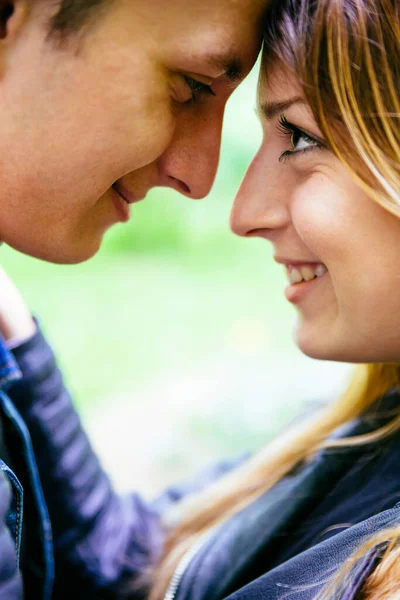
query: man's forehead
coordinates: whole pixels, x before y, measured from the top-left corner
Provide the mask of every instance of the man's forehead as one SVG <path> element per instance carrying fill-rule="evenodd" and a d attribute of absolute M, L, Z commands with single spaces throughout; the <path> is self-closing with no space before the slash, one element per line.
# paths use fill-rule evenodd
<path fill-rule="evenodd" d="M 261 47 L 262 35 L 263 11 L 259 10 L 261 5 L 265 10 L 268 0 L 254 0 L 250 3 L 242 0 L 230 0 L 229 5 L 231 9 L 222 14 L 222 18 L 211 27 L 209 19 L 202 31 L 202 41 L 209 50 L 206 60 L 210 65 L 214 65 L 224 73 L 234 82 L 241 81 L 247 73 L 255 59 L 256 55 Z"/>
<path fill-rule="evenodd" d="M 238 29 L 234 26 L 230 27 L 225 24 L 225 28 L 220 29 L 208 27 L 198 28 L 195 34 L 187 37 L 186 41 L 191 50 L 189 54 L 205 67 L 209 67 L 211 72 L 220 75 L 226 75 L 233 83 L 237 83 L 244 79 L 253 65 L 261 47 L 262 35 L 255 29 L 242 27 Z"/>
<path fill-rule="evenodd" d="M 187 15 L 200 17 L 208 16 L 213 20 L 222 16 L 226 19 L 247 15 L 251 18 L 253 15 L 258 15 L 267 8 L 268 0 L 217 0 L 192 0 L 189 2 L 186 0 L 170 0 L 166 5 L 164 0 L 155 0 L 158 6 L 165 10 L 169 10 L 178 11 L 182 16 Z M 154 6 L 153 1 L 150 5 Z"/>
<path fill-rule="evenodd" d="M 170 28 L 165 27 L 161 35 L 161 44 L 163 55 L 171 57 L 173 62 L 194 73 L 199 73 L 215 78 L 226 75 L 231 82 L 238 83 L 245 77 L 253 65 L 261 45 L 262 39 L 260 21 L 254 18 L 242 19 L 224 13 L 219 10 L 209 13 L 207 18 L 199 18 L 208 14 L 204 7 L 196 11 L 191 8 L 178 19 L 174 19 Z M 197 14 L 198 18 L 193 18 L 193 14 Z"/>

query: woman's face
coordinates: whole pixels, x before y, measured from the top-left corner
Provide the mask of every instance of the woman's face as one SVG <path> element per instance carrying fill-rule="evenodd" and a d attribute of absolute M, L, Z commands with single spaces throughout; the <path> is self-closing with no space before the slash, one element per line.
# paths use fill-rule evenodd
<path fill-rule="evenodd" d="M 5 27 L 6 35 L 0 42 L 0 146 L 1 166 L 0 239 L 23 252 L 56 262 L 79 262 L 97 251 L 105 231 L 114 224 L 129 219 L 129 206 L 113 188 L 115 182 L 125 200 L 137 201 L 145 197 L 150 189 L 157 186 L 171 186 L 191 198 L 201 198 L 209 192 L 217 168 L 224 107 L 230 94 L 254 64 L 261 42 L 261 19 L 265 0 L 169 0 L 115 0 L 79 41 L 74 39 L 61 49 L 48 36 L 48 15 L 43 14 L 45 6 L 54 11 L 56 3 L 32 3 L 28 0 L 13 0 L 14 10 Z"/>
<path fill-rule="evenodd" d="M 260 117 L 264 133 L 262 145 L 251 165 L 236 199 L 231 216 L 232 230 L 245 237 L 260 236 L 273 244 L 275 260 L 287 271 L 288 285 L 285 291 L 286 298 L 297 307 L 296 339 L 301 350 L 309 356 L 321 359 L 356 362 L 400 361 L 400 220 L 372 201 L 356 183 L 346 169 L 327 147 L 298 85 L 288 70 L 276 69 L 260 82 Z"/>

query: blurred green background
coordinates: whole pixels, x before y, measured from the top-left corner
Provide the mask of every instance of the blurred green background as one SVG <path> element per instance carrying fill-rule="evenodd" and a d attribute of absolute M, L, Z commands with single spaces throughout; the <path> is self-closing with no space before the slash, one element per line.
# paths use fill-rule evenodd
<path fill-rule="evenodd" d="M 228 221 L 231 204 L 243 175 L 261 140 L 261 130 L 254 112 L 257 74 L 255 70 L 228 105 L 219 174 L 211 196 L 200 202 L 189 200 L 167 190 L 155 190 L 147 200 L 134 206 L 130 224 L 116 227 L 108 235 L 98 256 L 85 264 L 71 267 L 51 265 L 25 257 L 5 247 L 1 250 L 2 263 L 13 277 L 54 345 L 67 382 L 94 444 L 119 489 L 138 489 L 152 494 L 173 479 L 183 477 L 211 461 L 259 447 L 296 414 L 306 400 L 325 399 L 338 392 L 343 384 L 344 367 L 314 362 L 301 356 L 293 344 L 291 332 L 295 314 L 282 295 L 286 279 L 281 269 L 271 261 L 272 250 L 265 240 L 241 240 L 229 232 Z"/>

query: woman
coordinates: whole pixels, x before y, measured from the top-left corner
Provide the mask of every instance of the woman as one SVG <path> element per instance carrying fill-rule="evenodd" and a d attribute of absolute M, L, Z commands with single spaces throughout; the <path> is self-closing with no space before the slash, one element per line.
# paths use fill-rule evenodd
<path fill-rule="evenodd" d="M 400 306 L 397 290 L 400 237 L 400 4 L 394 0 L 281 0 L 272 6 L 266 25 L 264 60 L 260 81 L 260 113 L 265 138 L 242 186 L 232 212 L 232 227 L 239 235 L 264 237 L 273 243 L 276 260 L 287 268 L 289 283 L 285 297 L 298 307 L 297 343 L 305 353 L 316 358 L 364 363 L 344 397 L 308 422 L 294 428 L 203 496 L 172 533 L 150 597 L 162 599 L 162 591 L 180 557 L 214 526 L 218 529 L 190 561 L 179 586 L 198 592 L 193 597 L 218 598 L 235 592 L 231 598 L 276 598 L 355 597 L 362 587 L 366 598 L 389 598 L 400 592 L 400 570 L 396 570 L 400 510 L 393 509 L 400 490 L 400 481 L 396 472 L 400 446 L 400 406 L 397 392 L 388 395 L 380 405 L 373 402 L 399 384 L 400 330 Z M 213 584 L 200 583 L 213 556 Z M 190 592 L 178 591 L 176 598 L 191 597 Z"/>
<path fill-rule="evenodd" d="M 297 343 L 305 353 L 316 358 L 360 363 L 353 382 L 342 398 L 307 421 L 296 425 L 250 460 L 235 469 L 201 493 L 190 496 L 169 521 L 166 505 L 183 498 L 191 489 L 169 491 L 159 502 L 141 512 L 143 529 L 135 531 L 139 565 L 131 589 L 132 599 L 148 594 L 151 600 L 216 599 L 244 600 L 266 598 L 373 600 L 397 598 L 400 592 L 400 507 L 396 504 L 400 491 L 398 468 L 400 456 L 400 358 L 400 308 L 397 291 L 400 238 L 400 61 L 400 8 L 396 0 L 279 0 L 272 5 L 266 27 L 264 60 L 260 81 L 260 114 L 265 138 L 240 190 L 232 214 L 232 227 L 239 235 L 264 237 L 273 243 L 277 260 L 287 269 L 289 282 L 285 297 L 298 308 Z M 32 431 L 44 429 L 32 408 L 20 407 Z M 142 548 L 157 547 L 150 560 Z M 15 353 L 26 370 L 23 350 Z M 31 394 L 37 397 L 36 383 L 31 381 Z"/>
<path fill-rule="evenodd" d="M 399 349 L 400 314 L 397 287 L 400 239 L 400 6 L 396 0 L 281 0 L 272 6 L 266 26 L 264 61 L 260 81 L 260 113 L 265 138 L 242 186 L 232 212 L 232 227 L 239 235 L 264 237 L 273 243 L 276 260 L 287 269 L 289 282 L 285 297 L 298 308 L 297 343 L 305 353 L 316 358 L 364 363 L 346 394 L 335 404 L 278 439 L 247 464 L 206 493 L 172 533 L 151 596 L 159 599 L 179 557 L 212 527 L 218 530 L 190 562 L 186 578 L 196 591 L 204 572 L 210 555 L 215 558 L 213 592 L 203 597 L 222 597 L 236 591 L 231 598 L 353 598 L 362 589 L 365 598 L 393 598 L 400 590 L 400 573 L 397 567 L 400 510 L 393 509 L 400 490 L 397 468 L 400 445 L 399 393 Z M 221 552 L 231 552 L 224 569 L 217 560 L 219 543 Z M 389 390 L 395 390 L 381 403 L 374 403 Z"/>

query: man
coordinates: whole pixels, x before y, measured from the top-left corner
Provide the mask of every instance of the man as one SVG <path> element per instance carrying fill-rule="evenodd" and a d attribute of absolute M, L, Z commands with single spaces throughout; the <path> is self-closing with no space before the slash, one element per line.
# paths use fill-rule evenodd
<path fill-rule="evenodd" d="M 88 259 L 98 250 L 105 231 L 117 221 L 128 221 L 131 204 L 140 200 L 155 186 L 170 186 L 190 198 L 201 198 L 209 192 L 217 169 L 224 106 L 230 94 L 251 68 L 258 52 L 265 0 L 62 0 L 0 0 L 0 141 L 1 169 L 0 240 L 23 252 L 53 262 L 74 263 Z M 0 343 L 0 568 L 0 596 L 1 600 L 67 598 L 125 598 L 131 580 L 158 556 L 162 545 L 153 512 L 134 495 L 126 500 L 116 497 L 90 448 L 57 371 L 50 351 L 15 297 L 13 307 L 15 319 L 1 325 L 9 344 Z M 19 370 L 9 350 L 12 346 L 24 378 L 18 384 Z M 9 398 L 3 391 L 12 384 Z"/>
<path fill-rule="evenodd" d="M 104 233 L 114 223 L 128 219 L 130 203 L 143 199 L 148 191 L 155 186 L 170 186 L 192 199 L 208 195 L 216 172 L 224 107 L 229 96 L 254 63 L 258 49 L 263 0 L 117 0 L 64 0 L 57 17 L 53 17 L 55 0 L 0 0 L 0 47 L 1 74 L 0 151 L 2 158 L 0 180 L 3 197 L 0 210 L 0 239 L 23 252 L 54 262 L 71 263 L 87 259 L 97 251 Z"/>

